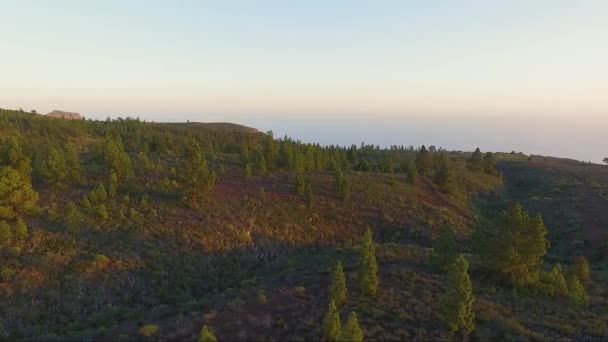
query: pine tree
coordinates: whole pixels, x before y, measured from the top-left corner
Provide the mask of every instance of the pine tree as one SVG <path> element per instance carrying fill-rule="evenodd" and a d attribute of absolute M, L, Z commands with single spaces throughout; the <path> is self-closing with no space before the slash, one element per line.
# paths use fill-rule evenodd
<path fill-rule="evenodd" d="M 547 295 L 552 296 L 566 296 L 568 293 L 568 286 L 561 265 L 559 264 L 555 264 L 550 272 L 542 272 L 540 277 L 542 289 Z"/>
<path fill-rule="evenodd" d="M 418 176 L 417 168 L 415 163 L 410 163 L 408 164 L 407 173 L 407 182 L 412 185 L 415 184 L 416 180 Z"/>
<path fill-rule="evenodd" d="M 110 174 L 110 177 L 108 189 L 108 194 L 110 198 L 114 198 L 117 196 L 118 178 L 115 172 L 112 170 Z"/>
<path fill-rule="evenodd" d="M 589 281 L 590 277 L 590 266 L 586 258 L 582 255 L 576 258 L 574 264 L 572 268 L 573 273 L 577 276 L 581 283 L 585 283 Z"/>
<path fill-rule="evenodd" d="M 12 231 L 10 226 L 7 222 L 2 220 L 1 222 L 0 220 L 0 246 L 7 246 L 11 244 L 12 238 Z"/>
<path fill-rule="evenodd" d="M 304 190 L 304 194 L 306 206 L 308 209 L 312 208 L 313 204 L 314 204 L 314 200 L 311 183 L 307 183 Z"/>
<path fill-rule="evenodd" d="M 538 279 L 541 266 L 548 247 L 548 242 L 546 238 L 547 230 L 540 215 L 533 217 L 523 210 L 518 202 L 508 210 L 500 212 L 492 224 L 481 226 L 476 230 L 473 240 L 474 251 L 479 257 L 481 266 L 487 269 L 505 277 L 518 286 L 535 283 Z"/>
<path fill-rule="evenodd" d="M 201 330 L 200 335 L 198 341 L 201 342 L 217 342 L 217 339 L 213 332 L 213 330 L 207 327 L 209 326 L 206 325 L 205 324 Z"/>
<path fill-rule="evenodd" d="M 375 296 L 377 291 L 379 281 L 378 278 L 378 267 L 375 254 L 375 247 L 371 231 L 368 229 L 365 234 L 362 242 L 360 248 L 359 280 L 362 291 L 365 295 Z"/>
<path fill-rule="evenodd" d="M 259 158 L 258 163 L 258 173 L 261 175 L 265 175 L 267 172 L 267 165 L 265 157 L 263 155 Z"/>
<path fill-rule="evenodd" d="M 267 200 L 266 199 L 266 193 L 264 187 L 260 187 L 259 193 L 260 195 L 260 199 L 263 201 Z"/>
<path fill-rule="evenodd" d="M 440 188 L 443 192 L 450 193 L 454 191 L 455 187 L 455 182 L 453 173 L 450 167 L 449 161 L 443 152 L 438 155 L 438 157 L 434 179 L 434 181 Z"/>
<path fill-rule="evenodd" d="M 252 168 L 250 163 L 248 162 L 245 166 L 244 172 L 244 176 L 247 178 L 253 177 L 252 176 Z"/>
<path fill-rule="evenodd" d="M 351 188 L 350 183 L 343 173 L 339 170 L 337 170 L 335 174 L 335 176 L 336 188 L 340 196 L 343 200 L 347 200 L 350 199 L 351 193 Z"/>
<path fill-rule="evenodd" d="M 79 160 L 77 147 L 73 143 L 68 143 L 65 148 L 64 152 L 66 165 L 68 169 L 68 173 L 70 181 L 75 182 L 81 182 L 83 177 L 82 174 L 82 167 Z"/>
<path fill-rule="evenodd" d="M 26 223 L 22 218 L 17 218 L 17 223 L 15 227 L 15 237 L 19 240 L 25 240 L 28 236 L 28 227 Z"/>
<path fill-rule="evenodd" d="M 214 173 L 210 173 L 208 167 L 207 162 L 203 154 L 197 145 L 193 145 L 190 150 L 189 161 L 186 167 L 184 175 L 184 180 L 186 184 L 185 197 L 191 206 L 196 207 L 204 197 L 210 193 L 215 182 L 215 178 Z"/>
<path fill-rule="evenodd" d="M 338 261 L 335 269 L 333 273 L 333 277 L 331 286 L 330 291 L 330 299 L 334 301 L 337 307 L 342 306 L 346 301 L 348 294 L 346 286 L 346 281 L 342 265 L 340 261 Z"/>
<path fill-rule="evenodd" d="M 432 162 L 430 154 L 427 150 L 425 146 L 423 145 L 419 151 L 416 156 L 416 164 L 417 170 L 423 173 L 430 171 Z"/>
<path fill-rule="evenodd" d="M 97 206 L 97 212 L 99 216 L 102 220 L 107 220 L 109 217 L 109 213 L 108 215 L 107 207 L 103 204 L 101 204 Z"/>
<path fill-rule="evenodd" d="M 306 184 L 305 179 L 303 175 L 299 174 L 296 179 L 297 192 L 300 196 L 304 195 L 304 192 Z"/>
<path fill-rule="evenodd" d="M 50 151 L 48 159 L 46 163 L 49 178 L 48 179 L 49 183 L 55 186 L 60 187 L 64 185 L 69 176 L 66 162 L 63 153 L 57 149 L 53 147 Z"/>
<path fill-rule="evenodd" d="M 343 327 L 340 335 L 338 340 L 345 342 L 363 342 L 363 334 L 361 329 L 359 325 L 356 313 L 353 310 L 350 314 L 346 323 Z"/>
<path fill-rule="evenodd" d="M 583 307 L 588 305 L 589 299 L 585 290 L 583 286 L 576 275 L 571 275 L 568 280 L 568 291 L 570 299 L 575 305 Z"/>
<path fill-rule="evenodd" d="M 119 182 L 123 182 L 133 176 L 133 163 L 131 157 L 126 152 L 121 138 L 118 136 L 107 135 L 101 147 L 104 164 L 108 173 L 114 171 L 118 178 Z"/>
<path fill-rule="evenodd" d="M 31 174 L 32 170 L 30 158 L 25 154 L 21 145 L 17 137 L 12 137 L 0 146 L 0 166 L 6 166 L 10 167 L 18 173 L 21 179 L 28 181 L 31 181 Z"/>
<path fill-rule="evenodd" d="M 433 242 L 433 252 L 431 256 L 431 262 L 436 268 L 442 272 L 445 272 L 451 265 L 459 255 L 453 230 L 453 229 L 445 224 L 438 238 Z"/>
<path fill-rule="evenodd" d="M 484 156 L 482 163 L 482 165 L 484 173 L 491 175 L 495 175 L 497 172 L 495 167 L 495 163 L 494 154 L 490 152 L 487 152 Z"/>
<path fill-rule="evenodd" d="M 467 168 L 472 171 L 478 171 L 482 170 L 483 166 L 482 165 L 482 159 L 483 157 L 481 152 L 479 148 L 476 148 L 467 162 Z"/>
<path fill-rule="evenodd" d="M 79 232 L 82 221 L 82 215 L 80 211 L 74 202 L 70 201 L 66 206 L 65 212 L 63 220 L 64 225 L 67 231 L 72 234 L 76 234 Z"/>
<path fill-rule="evenodd" d="M 97 187 L 89 193 L 89 199 L 92 204 L 97 204 L 104 203 L 108 198 L 108 196 L 105 187 L 103 183 L 99 183 Z"/>
<path fill-rule="evenodd" d="M 475 315 L 473 311 L 474 295 L 473 297 L 472 286 L 468 273 L 468 263 L 462 255 L 459 255 L 449 269 L 447 279 L 447 290 L 444 294 L 441 300 L 441 316 L 451 332 L 461 332 L 467 336 L 475 327 Z"/>
<path fill-rule="evenodd" d="M 30 178 L 24 178 L 16 171 L 11 167 L 0 167 L 0 219 L 13 219 L 16 214 L 27 214 L 35 212 L 37 209 L 38 194 L 33 190 Z"/>
<path fill-rule="evenodd" d="M 340 316 L 335 303 L 332 299 L 329 304 L 328 311 L 324 319 L 323 326 L 323 341 L 337 341 L 341 333 L 341 325 Z"/>

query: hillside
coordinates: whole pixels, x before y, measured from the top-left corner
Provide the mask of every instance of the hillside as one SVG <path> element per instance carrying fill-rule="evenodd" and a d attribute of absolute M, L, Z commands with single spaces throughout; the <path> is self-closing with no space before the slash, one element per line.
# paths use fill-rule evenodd
<path fill-rule="evenodd" d="M 373 145 L 323 147 L 257 133 L 253 128 L 230 124 L 184 124 L 150 123 L 129 119 L 107 121 L 61 120 L 0 109 L 0 340 L 197 340 L 204 324 L 221 340 L 320 340 L 332 292 L 330 288 L 338 260 L 343 266 L 347 297 L 337 308 L 343 324 L 351 311 L 356 313 L 365 340 L 440 340 L 453 339 L 544 340 L 548 339 L 601 340 L 608 336 L 607 237 L 608 178 L 605 167 L 533 157 L 439 151 L 399 146 L 382 150 Z M 539 257 L 512 274 L 486 263 L 481 232 L 494 227 L 514 228 L 498 212 L 518 202 L 533 216 L 540 211 L 543 219 L 517 220 L 536 224 L 525 237 L 546 227 L 549 249 L 537 248 Z M 443 268 L 438 263 L 447 243 L 471 266 L 465 273 L 475 298 L 470 308 L 475 314 L 471 331 L 453 331 L 445 320 L 445 297 L 454 291 L 452 259 Z M 575 264 L 581 254 L 591 263 L 590 279 L 579 278 Z M 370 294 L 369 283 L 361 280 L 363 270 L 378 277 L 376 294 Z M 522 286 L 512 279 L 530 273 L 538 277 Z M 564 287 L 565 277 L 581 287 Z M 584 291 L 588 300 L 578 300 L 574 294 Z M 372 242 L 363 239 L 369 229 Z"/>

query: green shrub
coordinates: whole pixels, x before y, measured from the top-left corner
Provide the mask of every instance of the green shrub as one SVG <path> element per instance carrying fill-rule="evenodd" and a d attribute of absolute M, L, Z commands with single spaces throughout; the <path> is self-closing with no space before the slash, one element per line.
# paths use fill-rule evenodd
<path fill-rule="evenodd" d="M 265 291 L 262 289 L 258 291 L 257 297 L 256 299 L 259 304 L 267 304 L 268 301 L 267 298 Z"/>

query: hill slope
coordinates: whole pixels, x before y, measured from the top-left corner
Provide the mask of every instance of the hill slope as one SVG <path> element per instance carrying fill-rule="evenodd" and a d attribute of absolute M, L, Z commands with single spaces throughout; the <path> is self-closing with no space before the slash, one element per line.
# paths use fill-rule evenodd
<path fill-rule="evenodd" d="M 471 247 L 471 234 L 482 220 L 492 220 L 494 211 L 521 199 L 525 207 L 543 211 L 554 248 L 549 250 L 548 261 L 560 260 L 567 267 L 580 250 L 558 244 L 562 228 L 559 216 L 551 216 L 559 204 L 533 199 L 541 190 L 524 193 L 513 190 L 519 176 L 525 180 L 561 179 L 561 165 L 550 166 L 534 161 L 501 161 L 496 165 L 503 173 L 504 183 L 499 175 L 468 168 L 469 154 L 426 152 L 403 147 L 380 151 L 374 146 L 325 148 L 236 129 L 202 129 L 196 124 L 151 124 L 129 119 L 112 121 L 60 120 L 0 109 L 0 206 L 15 208 L 16 216 L 0 209 L 1 218 L 10 226 L 8 235 L 0 225 L 0 339 L 77 340 L 196 340 L 203 324 L 211 326 L 220 340 L 318 340 L 328 303 L 331 272 L 338 259 L 343 263 L 349 296 L 341 311 L 343 321 L 350 311 L 356 311 L 366 339 L 397 340 L 443 340 L 451 336 L 440 314 L 441 299 L 448 286 L 446 276 L 431 264 L 432 248 L 443 226 L 454 230 L 458 248 L 470 260 L 477 318 L 472 339 L 597 339 L 608 335 L 604 262 L 591 252 L 592 276 L 586 286 L 592 305 L 580 309 L 566 298 L 519 292 L 508 283 L 482 272 Z M 363 295 L 358 280 L 359 244 L 366 229 L 373 231 L 380 284 L 375 298 Z M 38 196 L 33 209 L 9 201 L 6 188 L 18 180 L 23 195 L 30 184 Z M 587 202 L 591 193 L 564 186 Z M 569 237 L 584 236 L 582 226 L 572 226 Z M 151 338 L 142 335 L 155 328 L 140 330 L 145 325 L 156 325 L 158 329 Z M 568 185 L 584 173 L 573 169 L 573 177 L 565 180 Z M 605 186 L 602 177 L 587 183 Z"/>

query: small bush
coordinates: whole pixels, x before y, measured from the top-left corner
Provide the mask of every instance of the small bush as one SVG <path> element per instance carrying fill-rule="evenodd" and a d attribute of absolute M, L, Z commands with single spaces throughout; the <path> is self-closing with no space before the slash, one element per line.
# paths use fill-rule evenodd
<path fill-rule="evenodd" d="M 263 289 L 259 291 L 258 290 L 257 298 L 257 302 L 260 304 L 267 304 L 268 301 L 267 298 L 265 291 Z"/>
<path fill-rule="evenodd" d="M 159 326 L 157 325 L 150 324 L 142 327 L 139 330 L 140 335 L 147 337 L 150 337 L 156 334 L 159 330 Z"/>

